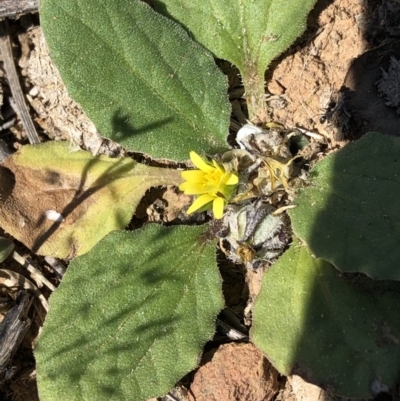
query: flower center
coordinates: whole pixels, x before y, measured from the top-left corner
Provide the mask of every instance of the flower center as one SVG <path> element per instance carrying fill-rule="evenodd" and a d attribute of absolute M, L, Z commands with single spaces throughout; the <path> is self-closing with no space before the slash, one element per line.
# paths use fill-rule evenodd
<path fill-rule="evenodd" d="M 206 173 L 205 176 L 205 187 L 207 188 L 207 192 L 210 192 L 215 193 L 220 191 L 221 182 L 222 182 L 223 175 L 220 171 L 216 170 L 212 171 L 214 172 Z"/>

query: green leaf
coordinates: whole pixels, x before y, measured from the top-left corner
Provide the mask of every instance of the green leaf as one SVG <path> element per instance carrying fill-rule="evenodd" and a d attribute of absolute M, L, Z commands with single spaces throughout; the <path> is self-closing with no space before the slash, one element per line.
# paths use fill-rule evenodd
<path fill-rule="evenodd" d="M 306 242 L 314 254 L 330 262 L 343 271 L 350 272 L 362 272 L 376 279 L 400 279 L 399 261 L 400 257 L 400 215 L 399 210 L 400 188 L 400 139 L 376 133 L 369 133 L 359 140 L 349 144 L 342 150 L 330 155 L 317 164 L 312 171 L 310 185 L 301 192 L 294 202 L 298 206 L 289 212 L 295 233 Z"/>
<path fill-rule="evenodd" d="M 23 146 L 20 151 L 10 157 L 2 164 L 3 168 L 0 172 L 0 187 L 3 182 L 3 172 L 7 171 L 5 179 L 9 181 L 8 174 L 14 174 L 15 184 L 11 194 L 4 201 L 0 201 L 0 220 L 2 228 L 38 254 L 55 256 L 61 258 L 70 258 L 85 253 L 110 231 L 124 228 L 129 222 L 146 190 L 153 186 L 172 184 L 178 185 L 181 181 L 179 171 L 142 165 L 129 158 L 116 159 L 103 156 L 93 156 L 88 152 L 71 150 L 67 142 L 49 142 L 44 144 Z"/>
<path fill-rule="evenodd" d="M 158 11 L 182 24 L 198 42 L 214 53 L 216 57 L 230 61 L 240 70 L 248 99 L 250 96 L 249 111 L 258 103 L 265 103 L 265 99 L 261 98 L 264 93 L 264 74 L 271 61 L 288 48 L 304 30 L 306 26 L 306 18 L 317 0 L 254 0 L 250 1 L 242 0 L 196 0 L 192 1 L 180 0 L 153 0 Z"/>
<path fill-rule="evenodd" d="M 0 237 L 0 263 L 7 259 L 10 254 L 14 251 L 15 246 L 13 242 L 3 237 Z"/>
<path fill-rule="evenodd" d="M 205 227 L 176 226 L 167 228 L 159 225 L 149 225 L 144 228 L 131 232 L 114 232 L 107 236 L 87 254 L 74 260 L 69 267 L 60 286 L 50 299 L 50 309 L 35 353 L 37 364 L 39 394 L 42 401 L 64 400 L 73 401 L 98 401 L 121 400 L 138 401 L 167 393 L 176 382 L 196 366 L 204 343 L 213 336 L 216 316 L 222 307 L 221 282 L 215 259 L 215 245 L 199 245 L 198 240 Z"/>
<path fill-rule="evenodd" d="M 307 380 L 320 386 L 330 388 L 334 393 L 351 398 L 372 398 L 371 387 L 380 383 L 391 388 L 396 388 L 400 366 L 400 315 L 398 311 L 400 292 L 400 283 L 391 281 L 374 281 L 366 277 L 356 276 L 346 279 L 332 265 L 321 259 L 316 259 L 306 247 L 294 240 L 293 246 L 263 276 L 262 289 L 255 303 L 251 336 L 256 346 L 260 348 L 282 375 L 299 374 Z"/>
<path fill-rule="evenodd" d="M 228 133 L 230 108 L 227 96 L 227 80 L 217 68 L 211 55 L 203 48 L 191 40 L 180 26 L 156 13 L 146 4 L 137 0 L 42 0 L 40 9 L 41 23 L 54 60 L 72 97 L 77 100 L 102 134 L 122 144 L 131 150 L 146 153 L 156 158 L 187 159 L 190 150 L 213 154 L 226 147 L 226 137 Z"/>

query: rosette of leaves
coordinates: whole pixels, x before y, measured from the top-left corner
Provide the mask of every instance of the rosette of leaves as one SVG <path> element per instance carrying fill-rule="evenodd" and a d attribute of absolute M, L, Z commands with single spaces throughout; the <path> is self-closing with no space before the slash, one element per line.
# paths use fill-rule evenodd
<path fill-rule="evenodd" d="M 191 26 L 172 12 L 173 2 L 169 2 L 172 19 L 183 24 L 202 45 L 193 41 L 177 23 L 154 12 L 148 5 L 136 0 L 41 0 L 41 20 L 52 55 L 70 94 L 77 100 L 102 134 L 124 145 L 127 149 L 148 154 L 154 158 L 185 160 L 191 150 L 212 155 L 226 147 L 230 111 L 227 95 L 227 80 L 216 67 L 211 53 L 235 63 L 241 71 L 246 91 L 249 95 L 249 109 L 252 116 L 264 108 L 264 71 L 270 61 L 290 45 L 305 27 L 305 19 L 316 0 L 283 3 L 279 0 L 246 2 L 190 3 L 197 8 L 218 6 L 216 31 L 209 25 L 200 29 L 208 38 L 204 42 Z M 59 288 L 50 300 L 50 310 L 36 351 L 39 393 L 42 400 L 66 399 L 73 400 L 143 400 L 166 393 L 175 382 L 196 366 L 204 343 L 213 336 L 215 318 L 222 306 L 221 285 L 216 263 L 214 244 L 199 245 L 198 237 L 204 233 L 204 227 L 175 227 L 148 226 L 132 232 L 112 232 L 87 253 L 73 260 Z M 264 233 L 264 221 L 257 222 L 262 240 L 269 239 Z M 221 45 L 225 52 L 212 48 L 211 42 Z"/>

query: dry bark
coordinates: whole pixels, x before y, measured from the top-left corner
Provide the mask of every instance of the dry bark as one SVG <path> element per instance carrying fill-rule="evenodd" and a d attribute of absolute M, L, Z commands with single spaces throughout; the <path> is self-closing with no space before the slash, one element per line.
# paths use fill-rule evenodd
<path fill-rule="evenodd" d="M 32 320 L 27 317 L 32 300 L 32 297 L 25 291 L 21 291 L 17 298 L 15 306 L 10 309 L 0 325 L 0 373 L 3 374 L 7 369 L 8 364 L 20 345 L 29 329 Z"/>
<path fill-rule="evenodd" d="M 15 18 L 23 14 L 26 14 L 31 12 L 35 12 L 38 10 L 39 0 L 0 0 L 0 18 L 4 18 L 6 17 L 11 18 Z"/>

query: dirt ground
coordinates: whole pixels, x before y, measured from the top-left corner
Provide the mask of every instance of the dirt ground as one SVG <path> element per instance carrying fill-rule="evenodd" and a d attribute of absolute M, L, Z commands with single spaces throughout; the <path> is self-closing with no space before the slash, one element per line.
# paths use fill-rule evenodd
<path fill-rule="evenodd" d="M 400 61 L 400 2 L 396 0 L 320 0 L 309 17 L 307 30 L 290 49 L 276 60 L 266 74 L 268 94 L 267 99 L 271 121 L 282 124 L 286 128 L 300 128 L 311 138 L 321 155 L 340 147 L 347 142 L 373 130 L 399 136 L 400 90 L 399 85 Z M 41 31 L 38 15 L 32 14 L 9 22 L 15 62 L 33 121 L 42 141 L 53 140 L 69 140 L 72 147 L 79 146 L 98 154 L 118 155 L 124 150 L 110 141 L 101 139 L 94 126 L 86 117 L 78 105 L 70 99 L 52 62 Z M 269 363 L 248 344 L 240 349 L 242 366 L 258 366 L 249 379 L 254 387 L 264 386 L 265 391 L 246 397 L 238 390 L 233 397 L 232 387 L 239 389 L 238 378 L 244 374 L 236 364 L 240 345 L 232 341 L 219 329 L 214 340 L 207 345 L 202 367 L 197 371 L 187 375 L 165 400 L 235 400 L 287 400 L 296 401 L 339 400 L 318 387 L 309 385 L 296 376 L 287 378 L 279 376 Z M 29 331 L 11 359 L 0 373 L 0 400 L 38 401 L 35 375 L 35 363 L 32 350 L 40 329 L 41 319 L 35 308 L 30 308 L 29 317 L 32 321 Z M 253 272 L 226 261 L 222 253 L 219 257 L 227 307 L 239 317 L 245 336 L 251 324 L 251 310 L 253 301 L 259 290 L 263 269 Z M 174 188 L 150 190 L 142 204 L 132 225 L 145 221 L 172 221 L 189 201 Z M 15 151 L 27 142 L 21 122 L 13 108 L 8 79 L 0 62 L 0 99 L 2 103 L 0 117 L 0 137 Z M 58 269 L 65 270 L 66 264 L 62 261 L 54 262 L 35 255 L 18 242 L 15 249 L 57 287 L 59 280 Z M 242 101 L 239 82 L 235 82 L 231 90 L 241 96 L 232 96 L 233 105 L 232 126 L 237 128 L 243 121 L 243 110 L 238 108 Z M 17 263 L 7 261 L 1 267 L 27 275 Z M 205 388 L 211 383 L 217 383 L 215 398 L 205 397 Z M 15 299 L 16 292 L 3 287 L 0 297 Z M 222 380 L 219 373 L 223 367 L 230 375 Z M 43 294 L 47 299 L 52 292 L 44 288 Z"/>

